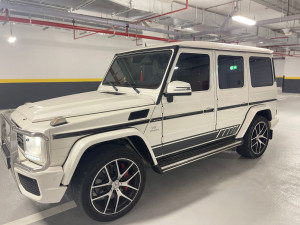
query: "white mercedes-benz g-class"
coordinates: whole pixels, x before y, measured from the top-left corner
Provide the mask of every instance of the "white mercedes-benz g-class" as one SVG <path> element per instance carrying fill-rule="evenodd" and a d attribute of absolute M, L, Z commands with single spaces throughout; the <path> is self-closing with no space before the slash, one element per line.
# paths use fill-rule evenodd
<path fill-rule="evenodd" d="M 75 202 L 92 218 L 101 221 L 107 221 L 119 218 L 132 209 L 142 195 L 146 178 L 145 167 L 150 166 L 159 174 L 223 151 L 236 148 L 237 153 L 249 158 L 258 158 L 264 153 L 272 136 L 272 129 L 277 123 L 276 97 L 277 93 L 272 56 L 272 51 L 260 48 L 205 42 L 180 42 L 156 47 L 147 48 L 116 54 L 98 90 L 34 103 L 28 103 L 13 110 L 6 111 L 1 114 L 1 153 L 12 173 L 22 194 L 40 203 L 55 203 L 60 201 L 69 186 Z"/>

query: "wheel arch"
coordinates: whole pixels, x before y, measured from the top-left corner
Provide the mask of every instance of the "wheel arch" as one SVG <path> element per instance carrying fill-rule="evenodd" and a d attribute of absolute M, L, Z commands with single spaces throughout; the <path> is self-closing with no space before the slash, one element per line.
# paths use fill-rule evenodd
<path fill-rule="evenodd" d="M 236 136 L 237 139 L 242 138 L 243 138 L 248 129 L 248 128 L 253 120 L 257 115 L 265 117 L 268 121 L 272 121 L 272 115 L 271 108 L 267 105 L 256 105 L 258 106 L 253 106 L 249 109 L 247 113 L 244 121 L 237 135 Z"/>
<path fill-rule="evenodd" d="M 144 135 L 134 128 L 128 128 L 126 129 L 118 130 L 90 136 L 81 139 L 75 143 L 70 152 L 66 161 L 63 166 L 64 176 L 62 180 L 62 185 L 68 185 L 70 182 L 74 174 L 76 169 L 82 160 L 90 153 L 96 154 L 96 147 L 107 143 L 124 144 L 125 142 L 131 146 L 134 151 L 141 156 L 143 160 L 151 164 L 152 166 L 157 164 L 156 158 L 150 145 Z"/>

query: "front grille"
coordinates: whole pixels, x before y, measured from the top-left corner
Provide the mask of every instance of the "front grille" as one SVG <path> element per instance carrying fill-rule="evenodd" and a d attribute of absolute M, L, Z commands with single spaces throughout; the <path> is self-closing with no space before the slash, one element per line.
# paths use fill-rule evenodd
<path fill-rule="evenodd" d="M 17 134 L 17 142 L 19 147 L 23 150 L 24 150 L 24 139 L 22 134 L 18 133 Z"/>
<path fill-rule="evenodd" d="M 37 181 L 36 180 L 25 176 L 21 174 L 18 174 L 20 182 L 26 191 L 28 191 L 28 192 L 33 194 L 37 196 L 40 196 L 40 193 Z"/>

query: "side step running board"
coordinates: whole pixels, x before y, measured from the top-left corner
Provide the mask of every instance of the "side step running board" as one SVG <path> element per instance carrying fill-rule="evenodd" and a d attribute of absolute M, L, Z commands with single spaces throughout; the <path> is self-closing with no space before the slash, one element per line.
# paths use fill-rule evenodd
<path fill-rule="evenodd" d="M 161 158 L 158 161 L 158 165 L 163 173 L 164 172 L 165 172 L 176 168 L 193 162 L 220 152 L 232 149 L 243 144 L 243 140 L 230 140 L 232 141 L 227 141 L 212 145 L 200 148 L 194 148 L 189 150 L 185 150 L 184 152 Z"/>

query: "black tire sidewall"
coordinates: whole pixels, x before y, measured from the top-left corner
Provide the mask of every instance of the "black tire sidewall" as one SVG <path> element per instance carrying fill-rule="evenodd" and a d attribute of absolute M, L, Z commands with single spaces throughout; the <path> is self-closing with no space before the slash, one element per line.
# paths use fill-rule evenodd
<path fill-rule="evenodd" d="M 259 116 L 255 118 L 251 124 L 245 136 L 245 137 L 244 141 L 247 143 L 245 143 L 248 150 L 249 155 L 250 153 L 251 158 L 257 158 L 261 156 L 265 151 L 268 145 L 269 141 L 270 132 L 270 128 L 269 121 L 264 117 Z M 265 145 L 262 151 L 258 154 L 253 151 L 251 145 L 251 137 L 254 129 L 258 123 L 263 122 L 266 124 L 267 128 L 267 140 Z"/>
<path fill-rule="evenodd" d="M 143 192 L 145 186 L 146 176 L 145 167 L 140 157 L 134 152 L 130 150 L 123 146 L 107 145 L 106 148 L 109 149 L 104 151 L 91 161 L 87 163 L 90 164 L 86 167 L 82 167 L 87 171 L 84 176 L 80 185 L 80 192 L 79 190 L 81 196 L 79 200 L 81 206 L 88 216 L 95 220 L 104 222 L 113 220 L 117 219 L 121 217 L 127 213 L 133 208 L 140 198 Z M 110 215 L 105 215 L 98 212 L 93 206 L 90 200 L 90 189 L 93 181 L 96 175 L 99 171 L 101 169 L 108 163 L 116 159 L 120 159 L 121 158 L 130 159 L 137 165 L 140 171 L 141 175 L 141 181 L 139 190 L 133 201 L 123 210 L 118 213 Z"/>

